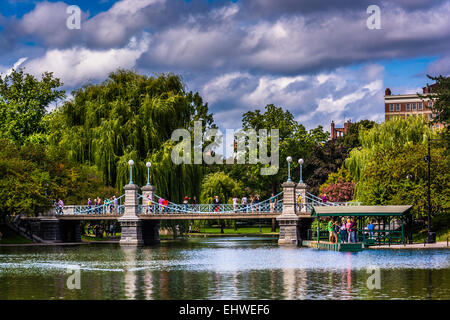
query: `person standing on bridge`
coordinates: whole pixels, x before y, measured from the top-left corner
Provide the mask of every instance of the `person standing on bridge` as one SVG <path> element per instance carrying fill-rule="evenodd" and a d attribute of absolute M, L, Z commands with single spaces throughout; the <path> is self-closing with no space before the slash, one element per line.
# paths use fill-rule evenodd
<path fill-rule="evenodd" d="M 108 209 L 110 205 L 110 201 L 109 198 L 106 198 L 104 201 L 104 213 L 106 214 Z"/>
<path fill-rule="evenodd" d="M 238 199 L 235 195 L 232 200 L 233 205 L 233 209 L 235 213 L 237 213 Z"/>
<path fill-rule="evenodd" d="M 114 214 L 119 213 L 117 212 L 118 208 L 118 200 L 115 196 L 114 194 L 113 198 Z"/>
<path fill-rule="evenodd" d="M 114 206 L 113 203 L 113 198 L 111 198 L 113 197 L 109 198 L 109 209 L 111 216 L 113 213 Z"/>
<path fill-rule="evenodd" d="M 148 196 L 147 194 L 147 201 L 146 214 L 150 213 L 148 212 L 152 213 L 151 207 L 152 205 L 152 201 L 149 194 Z"/>
<path fill-rule="evenodd" d="M 87 202 L 88 208 L 88 213 L 91 213 L 92 203 L 91 197 L 90 199 L 89 197 Z"/>
<path fill-rule="evenodd" d="M 214 203 L 213 210 L 214 212 L 218 212 L 219 210 L 219 198 L 216 194 L 213 199 L 213 205 Z"/>
<path fill-rule="evenodd" d="M 163 208 L 164 200 L 163 198 L 159 198 L 158 201 L 159 208 L 159 212 L 162 213 Z"/>
<path fill-rule="evenodd" d="M 254 197 L 252 194 L 250 197 L 250 203 L 251 213 L 254 213 Z"/>
<path fill-rule="evenodd" d="M 214 196 L 213 203 L 215 205 L 214 210 L 216 212 L 220 211 L 219 210 L 219 206 L 220 206 L 219 202 L 219 198 L 216 194 L 216 196 Z"/>
<path fill-rule="evenodd" d="M 299 192 L 297 199 L 297 206 L 298 206 L 300 213 L 302 210 L 302 198 L 300 193 Z"/>
<path fill-rule="evenodd" d="M 101 205 L 102 207 L 102 202 L 100 198 L 101 197 L 97 197 L 97 203 L 98 209 L 98 213 L 100 213 L 100 214 L 104 212 L 102 212 L 102 208 Z"/>
<path fill-rule="evenodd" d="M 328 199 L 327 198 L 326 192 L 325 194 L 323 194 L 322 198 L 322 202 L 325 203 L 326 203 Z"/>
<path fill-rule="evenodd" d="M 193 207 L 193 211 L 195 211 L 193 212 L 198 211 L 197 206 L 197 201 L 196 196 L 193 196 L 193 198 L 191 202 L 191 203 Z"/>
<path fill-rule="evenodd" d="M 185 211 L 187 212 L 188 210 L 189 198 L 190 200 L 189 196 L 186 195 L 184 198 L 183 202 L 185 206 Z"/>
<path fill-rule="evenodd" d="M 61 198 L 59 198 L 58 205 L 58 209 L 60 214 L 61 214 L 63 213 L 64 203 Z"/>
<path fill-rule="evenodd" d="M 255 195 L 254 201 L 255 207 L 255 211 L 258 212 L 259 212 L 259 195 Z"/>
<path fill-rule="evenodd" d="M 243 209 L 243 212 L 248 212 L 247 209 L 248 211 L 247 205 L 247 201 L 248 201 L 246 196 L 244 195 L 241 200 L 241 204 Z"/>
<path fill-rule="evenodd" d="M 273 212 L 275 211 L 275 207 L 277 200 L 275 196 L 274 198 L 274 193 L 271 194 L 270 203 L 270 211 Z"/>

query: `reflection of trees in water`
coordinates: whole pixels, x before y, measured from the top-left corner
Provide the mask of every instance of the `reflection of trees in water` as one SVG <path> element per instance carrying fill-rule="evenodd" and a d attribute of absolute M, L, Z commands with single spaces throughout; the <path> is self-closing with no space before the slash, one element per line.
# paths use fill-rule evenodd
<path fill-rule="evenodd" d="M 268 299 L 374 299 L 398 298 L 403 299 L 437 297 L 435 284 L 445 282 L 445 270 L 416 270 L 412 269 L 382 270 L 381 275 L 381 290 L 367 288 L 366 280 L 370 276 L 365 269 L 353 270 L 348 268 L 339 270 L 320 270 L 316 271 L 299 269 L 273 270 L 261 270 L 239 271 L 227 273 L 209 272 L 200 272 L 185 270 L 174 270 L 170 271 L 156 270 L 138 271 L 138 285 L 134 287 L 136 291 L 134 295 L 136 299 Z M 442 288 L 442 294 L 448 294 L 448 285 Z M 134 296 L 127 294 L 127 298 Z"/>

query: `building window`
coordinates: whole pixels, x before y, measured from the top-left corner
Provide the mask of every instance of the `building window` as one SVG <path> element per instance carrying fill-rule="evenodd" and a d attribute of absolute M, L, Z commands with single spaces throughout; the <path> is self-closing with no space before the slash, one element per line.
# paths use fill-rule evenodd
<path fill-rule="evenodd" d="M 431 108 L 433 107 L 433 102 L 431 101 L 428 102 L 428 107 Z"/>
<path fill-rule="evenodd" d="M 407 104 L 406 105 L 406 110 L 408 111 L 412 110 L 410 109 L 411 107 L 409 103 Z"/>
<path fill-rule="evenodd" d="M 430 112 L 428 115 L 428 119 L 430 122 L 433 118 L 433 116 Z"/>
<path fill-rule="evenodd" d="M 418 110 L 423 110 L 422 103 L 418 103 Z"/>
<path fill-rule="evenodd" d="M 412 110 L 416 110 L 416 103 L 412 103 Z"/>
<path fill-rule="evenodd" d="M 400 104 L 396 104 L 396 111 L 400 111 Z"/>
<path fill-rule="evenodd" d="M 394 111 L 394 105 L 393 104 L 389 104 L 389 111 Z"/>

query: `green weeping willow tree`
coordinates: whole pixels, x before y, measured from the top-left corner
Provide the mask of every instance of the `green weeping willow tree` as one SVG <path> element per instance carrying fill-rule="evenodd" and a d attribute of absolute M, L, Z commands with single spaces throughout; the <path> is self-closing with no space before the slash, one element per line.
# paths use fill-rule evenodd
<path fill-rule="evenodd" d="M 150 77 L 132 71 L 120 69 L 110 75 L 103 83 L 95 85 L 90 84 L 72 92 L 73 98 L 52 113 L 50 145 L 57 152 L 63 152 L 69 161 L 88 166 L 95 166 L 101 174 L 105 184 L 120 189 L 129 181 L 128 160 L 133 159 L 135 163 L 133 170 L 133 181 L 140 186 L 146 184 L 147 174 L 146 162 L 151 161 L 151 183 L 156 186 L 158 194 L 175 202 L 181 201 L 184 195 L 198 195 L 204 168 L 200 165 L 174 165 L 171 160 L 171 152 L 175 142 L 170 140 L 172 132 L 179 128 L 191 129 L 195 120 L 202 119 L 204 128 L 214 127 L 212 115 L 208 111 L 208 107 L 197 93 L 187 92 L 180 77 L 172 74 L 162 74 Z"/>
<path fill-rule="evenodd" d="M 413 205 L 413 211 L 417 217 L 425 217 L 427 212 L 427 162 L 423 159 L 427 155 L 428 137 L 435 138 L 442 136 L 442 132 L 431 129 L 429 125 L 423 117 L 409 117 L 405 119 L 397 119 L 378 124 L 369 130 L 360 130 L 359 137 L 362 147 L 355 148 L 350 152 L 350 156 L 346 159 L 345 164 L 356 183 L 355 197 L 357 201 L 361 201 L 368 205 L 397 205 L 404 204 Z M 445 148 L 441 142 L 437 141 L 431 145 L 431 194 L 432 216 L 442 216 L 438 219 L 448 219 L 450 206 L 450 190 L 448 182 L 450 178 L 450 165 L 449 156 L 445 154 Z"/>

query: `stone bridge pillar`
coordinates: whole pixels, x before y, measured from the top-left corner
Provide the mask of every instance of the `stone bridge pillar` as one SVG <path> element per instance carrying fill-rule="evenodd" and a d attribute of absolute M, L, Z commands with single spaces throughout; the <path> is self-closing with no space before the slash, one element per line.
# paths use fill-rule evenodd
<path fill-rule="evenodd" d="M 308 231 L 311 227 L 312 222 L 312 218 L 310 218 L 310 213 L 307 208 L 306 193 L 307 185 L 304 183 L 299 183 L 296 188 L 297 198 L 300 193 L 301 197 L 301 205 L 297 207 L 297 215 L 302 215 L 299 221 L 298 227 L 299 237 L 299 243 L 300 245 L 302 240 L 308 240 Z M 304 217 L 306 215 L 309 217 Z"/>
<path fill-rule="evenodd" d="M 278 222 L 280 227 L 279 238 L 278 243 L 284 245 L 298 245 L 300 240 L 299 229 L 298 227 L 299 223 L 299 217 L 297 216 L 297 212 L 295 192 L 296 183 L 288 181 L 282 184 L 283 192 L 283 211 L 281 215 L 276 218 Z"/>
<path fill-rule="evenodd" d="M 298 214 L 307 214 L 306 201 L 306 191 L 307 185 L 304 183 L 300 183 L 298 184 L 297 184 L 296 188 L 297 198 L 300 193 L 301 199 L 301 206 L 298 206 L 297 209 Z"/>
<path fill-rule="evenodd" d="M 283 211 L 281 215 L 276 218 L 280 226 L 280 231 L 278 243 L 285 245 L 299 245 L 303 240 L 307 238 L 307 232 L 311 225 L 312 219 L 304 216 L 309 214 L 306 205 L 306 189 L 307 185 L 304 183 L 297 184 L 293 182 L 286 182 L 282 184 L 283 190 Z M 297 206 L 297 199 L 299 193 L 301 196 L 301 206 Z"/>
<path fill-rule="evenodd" d="M 134 184 L 128 184 L 124 186 L 125 194 L 125 204 L 124 202 L 125 210 L 124 215 L 118 219 L 122 229 L 120 243 L 122 245 L 143 245 L 144 243 L 142 231 L 142 222 L 138 216 L 138 198 L 137 196 L 138 186 Z"/>
<path fill-rule="evenodd" d="M 155 188 L 154 186 L 150 185 L 146 185 L 141 188 L 142 192 L 142 213 L 146 213 L 147 208 L 147 204 L 148 200 L 147 201 L 147 197 L 148 195 L 150 200 L 151 199 L 153 204 L 154 199 L 153 196 Z"/>
<path fill-rule="evenodd" d="M 159 220 L 143 220 L 142 228 L 143 234 L 143 240 L 145 245 L 149 245 L 156 244 L 160 243 L 159 232 L 159 224 L 160 224 Z M 143 213 L 147 213 L 147 202 L 148 204 L 147 195 L 148 195 L 154 205 L 154 199 L 153 195 L 154 195 L 155 186 L 149 185 L 141 187 L 143 199 L 142 207 Z M 148 214 L 154 214 L 154 212 L 149 211 Z M 152 210 L 156 209 L 156 207 L 152 206 Z"/>

